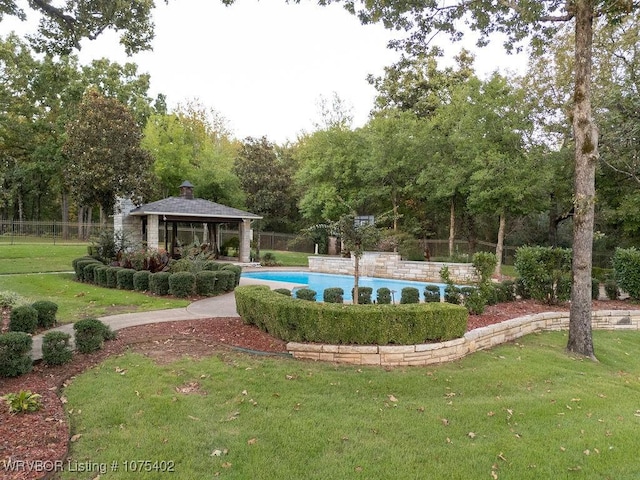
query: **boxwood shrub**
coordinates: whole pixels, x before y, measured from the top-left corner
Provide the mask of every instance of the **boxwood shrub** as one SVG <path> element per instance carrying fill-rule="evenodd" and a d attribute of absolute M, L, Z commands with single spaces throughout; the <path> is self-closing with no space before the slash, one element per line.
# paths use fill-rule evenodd
<path fill-rule="evenodd" d="M 117 288 L 125 290 L 133 290 L 134 287 L 133 282 L 133 277 L 136 272 L 134 269 L 124 268 L 116 271 L 116 278 Z"/>
<path fill-rule="evenodd" d="M 83 278 L 85 282 L 96 284 L 95 274 L 95 270 L 105 265 L 104 264 L 96 261 L 88 264 L 84 265 L 83 272 Z"/>
<path fill-rule="evenodd" d="M 233 290 L 235 286 L 235 271 L 221 269 L 216 272 L 216 283 L 217 287 L 216 289 L 216 293 L 228 292 Z"/>
<path fill-rule="evenodd" d="M 279 294 L 284 295 L 290 297 L 292 296 L 292 294 L 291 290 L 284 288 L 277 288 L 273 290 L 273 291 Z"/>
<path fill-rule="evenodd" d="M 107 270 L 112 267 L 106 266 L 97 266 L 94 271 L 94 280 L 96 285 L 103 287 L 107 287 Z"/>
<path fill-rule="evenodd" d="M 197 294 L 201 296 L 210 296 L 214 295 L 216 278 L 216 274 L 214 271 L 206 270 L 202 270 L 196 274 L 195 279 L 195 289 Z"/>
<path fill-rule="evenodd" d="M 386 287 L 382 287 L 377 289 L 376 293 L 377 303 L 380 304 L 390 304 L 392 300 L 391 290 Z"/>
<path fill-rule="evenodd" d="M 24 305 L 13 308 L 10 314 L 9 330 L 15 332 L 23 332 L 31 334 L 35 333 L 38 326 L 38 311 L 30 305 Z"/>
<path fill-rule="evenodd" d="M 419 289 L 414 287 L 403 287 L 401 291 L 401 297 L 400 304 L 412 304 L 419 303 L 420 297 Z"/>
<path fill-rule="evenodd" d="M 195 290 L 195 275 L 188 271 L 182 271 L 169 275 L 169 292 L 176 297 L 184 298 L 194 294 Z"/>
<path fill-rule="evenodd" d="M 372 304 L 372 295 L 373 289 L 370 287 L 359 286 L 358 291 L 358 304 Z M 352 298 L 354 298 L 355 289 L 352 289 Z"/>
<path fill-rule="evenodd" d="M 117 288 L 117 275 L 118 271 L 122 269 L 121 267 L 112 267 L 114 266 L 110 267 L 106 270 L 106 287 L 111 288 Z"/>
<path fill-rule="evenodd" d="M 93 258 L 83 258 L 77 260 L 75 264 L 75 268 L 76 278 L 79 281 L 85 281 L 85 272 L 84 270 L 87 265 L 91 264 L 104 265 L 97 260 Z"/>
<path fill-rule="evenodd" d="M 440 287 L 437 285 L 426 285 L 424 292 L 424 298 L 425 302 L 440 302 L 441 298 L 440 291 Z"/>
<path fill-rule="evenodd" d="M 53 302 L 45 300 L 35 302 L 31 305 L 37 312 L 37 322 L 39 327 L 44 328 L 49 328 L 53 327 L 56 323 L 56 316 L 58 309 L 58 305 Z"/>
<path fill-rule="evenodd" d="M 32 346 L 32 340 L 31 336 L 23 332 L 8 332 L 0 335 L 0 377 L 15 377 L 29 372 L 32 367 L 32 360 L 30 355 Z"/>
<path fill-rule="evenodd" d="M 301 288 L 295 291 L 295 297 L 298 299 L 315 302 L 316 300 L 316 296 L 317 292 L 311 289 L 307 288 Z"/>
<path fill-rule="evenodd" d="M 323 301 L 327 303 L 344 303 L 344 290 L 339 287 L 332 287 L 330 288 L 326 288 L 323 293 Z"/>
<path fill-rule="evenodd" d="M 72 360 L 72 351 L 70 347 L 70 343 L 71 335 L 67 333 L 59 331 L 52 331 L 45 334 L 42 341 L 42 357 L 44 362 L 48 365 L 62 365 Z"/>
<path fill-rule="evenodd" d="M 239 285 L 240 280 L 242 272 L 242 268 L 240 266 L 231 264 L 225 264 L 227 265 L 223 265 L 220 269 L 222 271 L 229 271 L 233 272 L 235 276 L 234 279 L 234 287 Z"/>
<path fill-rule="evenodd" d="M 149 277 L 149 291 L 153 293 L 161 296 L 168 295 L 169 291 L 169 278 L 171 274 L 168 272 L 158 272 L 152 273 Z"/>
<path fill-rule="evenodd" d="M 88 318 L 76 322 L 73 326 L 75 333 L 75 344 L 78 351 L 82 353 L 91 353 L 101 349 L 105 340 L 111 340 L 115 338 L 115 334 L 108 326 L 98 319 L 94 318 Z"/>
<path fill-rule="evenodd" d="M 133 276 L 133 289 L 137 291 L 145 291 L 149 290 L 149 277 L 151 274 L 151 272 L 147 270 L 142 270 L 140 271 L 136 271 Z"/>
<path fill-rule="evenodd" d="M 286 341 L 327 343 L 332 344 L 375 344 L 379 345 L 394 344 L 418 344 L 426 342 L 439 342 L 461 337 L 467 330 L 468 312 L 464 307 L 442 303 L 430 303 L 395 305 L 378 304 L 374 305 L 347 305 L 301 301 L 276 293 L 265 286 L 254 285 L 235 288 L 235 295 L 238 312 L 245 323 L 252 324 L 269 333 Z"/>

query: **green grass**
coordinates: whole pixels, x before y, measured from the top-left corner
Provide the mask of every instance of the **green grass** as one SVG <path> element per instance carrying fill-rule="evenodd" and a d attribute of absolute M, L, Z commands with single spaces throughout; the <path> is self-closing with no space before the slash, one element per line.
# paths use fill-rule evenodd
<path fill-rule="evenodd" d="M 261 255 L 264 255 L 264 253 L 272 253 L 275 257 L 277 262 L 283 266 L 301 266 L 308 267 L 308 258 L 311 254 L 307 253 L 297 252 L 284 251 L 266 250 L 261 250 Z"/>
<path fill-rule="evenodd" d="M 189 300 L 158 297 L 147 295 L 137 292 L 105 288 L 75 281 L 74 274 L 66 273 L 51 273 L 47 274 L 12 275 L 0 276 L 0 291 L 11 291 L 20 294 L 30 302 L 41 300 L 49 300 L 58 304 L 57 320 L 61 323 L 74 322 L 83 318 L 125 313 L 157 310 L 184 307 L 189 304 Z"/>
<path fill-rule="evenodd" d="M 72 271 L 72 260 L 87 255 L 87 244 L 78 244 L 72 245 L 68 244 L 60 245 L 45 244 L 11 245 L 0 244 L 0 275 L 5 274 L 28 273 L 61 272 L 65 272 Z"/>
<path fill-rule="evenodd" d="M 557 332 L 527 336 L 519 342 L 472 355 L 459 362 L 432 368 L 383 369 L 254 357 L 229 352 L 199 361 L 185 359 L 166 365 L 157 365 L 145 357 L 131 353 L 116 357 L 77 377 L 65 391 L 73 434 L 82 434 L 71 446 L 71 462 L 118 463 L 118 472 L 110 472 L 102 478 L 132 478 L 125 470 L 123 460 L 151 461 L 173 462 L 175 479 L 207 478 L 312 479 L 355 478 L 378 479 L 400 478 L 451 479 L 487 478 L 512 479 L 640 479 L 636 437 L 640 422 L 640 358 L 636 353 L 640 332 L 594 332 L 599 363 L 573 358 L 565 354 L 566 334 Z M 136 473 L 136 478 L 160 478 L 160 473 Z M 196 394 L 180 393 L 181 387 L 198 386 Z M 72 471 L 62 478 L 79 478 Z"/>

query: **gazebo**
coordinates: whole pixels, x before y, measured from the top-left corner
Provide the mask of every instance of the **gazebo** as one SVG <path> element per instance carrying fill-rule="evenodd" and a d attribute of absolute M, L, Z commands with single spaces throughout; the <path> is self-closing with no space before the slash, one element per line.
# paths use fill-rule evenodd
<path fill-rule="evenodd" d="M 148 248 L 160 249 L 160 233 L 164 232 L 164 249 L 174 256 L 178 242 L 178 229 L 180 224 L 201 224 L 203 228 L 203 243 L 209 243 L 217 253 L 220 246 L 220 227 L 224 224 L 233 224 L 238 225 L 239 237 L 239 247 L 238 258 L 240 262 L 250 262 L 251 221 L 261 219 L 260 216 L 193 196 L 193 186 L 190 182 L 186 181 L 180 185 L 180 197 L 170 197 L 140 206 L 136 208 L 130 200 L 120 200 L 114 219 L 114 230 L 125 231 Z"/>

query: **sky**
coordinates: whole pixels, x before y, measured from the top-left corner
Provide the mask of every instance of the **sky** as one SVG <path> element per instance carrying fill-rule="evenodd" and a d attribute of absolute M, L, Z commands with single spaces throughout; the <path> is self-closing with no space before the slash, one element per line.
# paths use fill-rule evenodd
<path fill-rule="evenodd" d="M 238 0 L 227 8 L 218 0 L 170 0 L 169 5 L 157 0 L 154 15 L 156 36 L 152 44 L 154 50 L 127 57 L 114 35 L 104 35 L 97 41 L 85 42 L 78 55 L 82 63 L 89 63 L 92 59 L 106 57 L 113 61 L 138 63 L 138 73 L 149 73 L 151 77 L 150 97 L 165 93 L 170 108 L 190 100 L 196 100 L 222 115 L 236 138 L 265 136 L 276 143 L 294 142 L 300 133 L 313 131 L 320 120 L 320 98 L 331 99 L 335 92 L 351 109 L 355 127 L 365 125 L 377 92 L 366 80 L 368 74 L 381 75 L 385 66 L 391 66 L 401 55 L 387 48 L 387 42 L 397 34 L 377 25 L 364 26 L 338 4 L 321 7 L 308 0 L 298 4 L 288 4 L 283 0 Z M 476 70 L 481 77 L 494 71 L 521 70 L 527 59 L 505 55 L 499 42 L 493 42 L 489 47 L 476 51 Z M 35 22 L 20 23 L 3 20 L 1 34 L 13 29 L 19 33 L 35 29 Z M 452 57 L 463 45 L 449 47 L 445 37 L 440 40 Z M 471 40 L 465 47 L 473 48 Z"/>

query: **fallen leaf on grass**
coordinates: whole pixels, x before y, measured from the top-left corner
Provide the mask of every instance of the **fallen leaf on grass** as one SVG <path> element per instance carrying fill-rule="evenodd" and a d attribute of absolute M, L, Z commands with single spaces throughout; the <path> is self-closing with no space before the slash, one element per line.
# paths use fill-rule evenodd
<path fill-rule="evenodd" d="M 390 394 L 389 396 L 388 394 L 388 397 L 389 401 L 393 402 L 397 402 L 398 401 L 396 397 L 395 396 Z"/>
<path fill-rule="evenodd" d="M 74 434 L 70 439 L 71 442 L 75 442 L 82 437 L 82 434 Z"/>
<path fill-rule="evenodd" d="M 253 445 L 257 443 L 257 438 L 254 437 L 254 438 L 249 439 L 247 442 L 248 445 Z"/>
<path fill-rule="evenodd" d="M 445 418 L 442 418 L 441 421 L 444 426 L 448 426 L 449 424 L 449 420 Z"/>
<path fill-rule="evenodd" d="M 467 435 L 469 438 L 474 439 L 476 436 L 477 435 L 473 432 L 469 432 Z"/>

